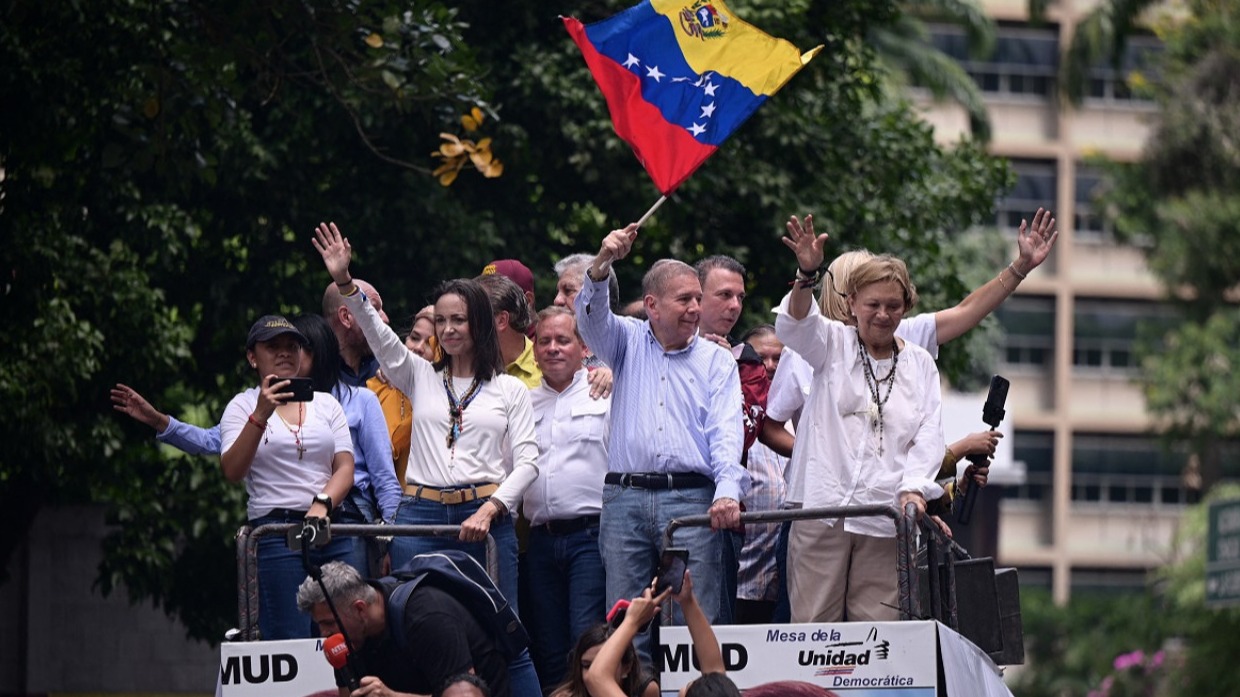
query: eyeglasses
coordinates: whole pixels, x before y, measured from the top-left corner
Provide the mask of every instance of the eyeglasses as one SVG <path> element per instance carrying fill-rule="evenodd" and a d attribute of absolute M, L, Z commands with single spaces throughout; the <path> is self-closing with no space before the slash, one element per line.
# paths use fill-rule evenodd
<path fill-rule="evenodd" d="M 826 273 L 830 278 L 830 291 L 842 298 L 846 298 L 848 297 L 847 293 L 842 292 L 837 289 L 834 275 L 830 268 L 826 268 Z"/>

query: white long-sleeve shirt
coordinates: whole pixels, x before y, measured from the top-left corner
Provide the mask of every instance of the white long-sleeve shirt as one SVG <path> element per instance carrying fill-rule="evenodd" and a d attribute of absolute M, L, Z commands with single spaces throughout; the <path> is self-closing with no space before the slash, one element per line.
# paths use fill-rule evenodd
<path fill-rule="evenodd" d="M 439 488 L 488 483 L 500 483 L 500 489 L 492 496 L 514 511 L 525 490 L 538 476 L 538 450 L 528 388 L 518 379 L 501 373 L 484 383 L 476 396 L 464 411 L 462 431 L 453 448 L 447 446 L 446 438 L 450 427 L 448 398 L 443 383 L 443 374 L 429 362 L 408 350 L 399 336 L 382 322 L 362 291 L 343 299 L 356 318 L 370 348 L 380 363 L 389 382 L 411 399 L 413 413 L 411 443 L 406 479 L 407 485 L 423 485 Z M 463 398 L 473 378 L 451 378 L 458 398 Z"/>
<path fill-rule="evenodd" d="M 852 505 L 897 505 L 900 492 L 917 491 L 930 500 L 943 494 L 933 478 L 940 467 L 945 446 L 941 429 L 941 393 L 937 368 L 928 351 L 907 341 L 900 351 L 892 393 L 883 408 L 882 453 L 879 453 L 879 432 L 872 427 L 873 401 L 866 381 L 855 328 L 824 318 L 814 303 L 806 317 L 797 321 L 788 314 L 789 294 L 777 309 L 776 332 L 780 340 L 803 357 L 815 372 L 801 419 L 791 465 L 800 469 L 802 491 L 789 493 L 789 497 L 799 496 L 805 508 Z M 890 518 L 845 518 L 846 531 L 877 537 L 894 537 L 896 530 Z"/>

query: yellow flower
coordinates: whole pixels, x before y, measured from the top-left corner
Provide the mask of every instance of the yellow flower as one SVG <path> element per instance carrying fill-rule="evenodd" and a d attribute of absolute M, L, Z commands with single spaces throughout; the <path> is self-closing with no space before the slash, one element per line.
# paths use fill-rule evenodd
<path fill-rule="evenodd" d="M 363 41 L 372 48 L 379 48 L 384 45 L 384 41 L 380 35 L 372 32 Z"/>
<path fill-rule="evenodd" d="M 484 115 L 480 108 L 474 106 L 470 112 L 462 116 L 461 122 L 464 129 L 468 132 L 474 132 L 479 128 L 484 120 Z"/>

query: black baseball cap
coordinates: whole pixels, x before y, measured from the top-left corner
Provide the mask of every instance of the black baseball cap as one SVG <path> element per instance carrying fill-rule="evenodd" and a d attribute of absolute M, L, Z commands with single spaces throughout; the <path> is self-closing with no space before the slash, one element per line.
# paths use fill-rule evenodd
<path fill-rule="evenodd" d="M 307 338 L 286 318 L 279 315 L 267 315 L 262 317 L 252 325 L 248 335 L 246 346 L 247 350 L 253 349 L 258 342 L 268 341 L 282 334 L 292 334 L 302 346 L 307 345 Z"/>

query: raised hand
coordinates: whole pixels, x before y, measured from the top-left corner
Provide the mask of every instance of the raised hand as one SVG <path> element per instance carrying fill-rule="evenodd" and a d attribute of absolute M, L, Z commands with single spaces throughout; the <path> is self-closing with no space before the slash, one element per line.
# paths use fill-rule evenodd
<path fill-rule="evenodd" d="M 597 258 L 601 262 L 609 262 L 622 259 L 628 255 L 630 251 L 638 233 L 638 227 L 636 223 L 632 223 L 622 229 L 614 230 L 604 238 Z"/>
<path fill-rule="evenodd" d="M 277 407 L 285 403 L 287 399 L 293 397 L 293 393 L 287 390 L 290 383 L 289 379 L 279 377 L 273 374 L 265 377 L 260 384 L 260 389 L 254 413 L 264 422 L 268 420 L 275 411 Z"/>
<path fill-rule="evenodd" d="M 796 255 L 799 268 L 806 271 L 818 269 L 822 265 L 824 258 L 824 247 L 829 237 L 826 233 L 815 235 L 812 215 L 806 215 L 804 221 L 799 220 L 795 215 L 790 217 L 786 225 L 788 235 L 782 238 L 783 244 L 793 251 Z"/>
<path fill-rule="evenodd" d="M 1039 207 L 1030 226 L 1023 218 L 1018 233 L 1018 246 L 1019 258 L 1012 264 L 1020 274 L 1027 274 L 1043 263 L 1054 246 L 1059 234 L 1056 228 L 1056 221 L 1050 212 Z"/>
<path fill-rule="evenodd" d="M 351 246 L 347 238 L 343 237 L 334 222 L 328 224 L 322 223 L 315 229 L 315 236 L 312 242 L 315 248 L 320 254 L 329 273 L 334 281 L 339 285 L 347 285 L 352 279 L 349 273 L 349 267 L 351 260 Z"/>
<path fill-rule="evenodd" d="M 143 396 L 127 385 L 118 383 L 111 391 L 111 400 L 116 410 L 129 416 L 134 419 L 151 427 L 161 433 L 168 427 L 169 417 L 155 409 Z"/>

